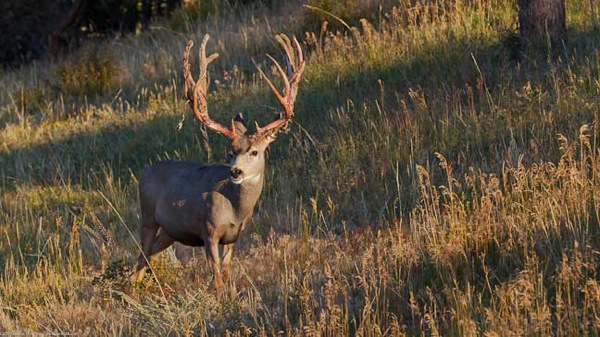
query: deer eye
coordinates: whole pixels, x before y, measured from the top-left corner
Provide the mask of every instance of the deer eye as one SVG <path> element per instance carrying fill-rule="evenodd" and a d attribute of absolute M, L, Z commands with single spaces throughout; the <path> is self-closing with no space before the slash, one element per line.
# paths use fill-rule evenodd
<path fill-rule="evenodd" d="M 235 157 L 235 155 L 233 151 L 228 151 L 227 154 L 227 156 L 231 159 Z"/>
<path fill-rule="evenodd" d="M 250 153 L 252 157 L 253 156 L 257 156 L 258 154 L 258 152 L 259 151 L 255 150 Z"/>

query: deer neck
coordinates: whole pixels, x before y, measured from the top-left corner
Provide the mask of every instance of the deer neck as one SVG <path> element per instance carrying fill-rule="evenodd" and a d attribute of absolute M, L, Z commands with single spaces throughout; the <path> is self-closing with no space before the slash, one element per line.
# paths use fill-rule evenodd
<path fill-rule="evenodd" d="M 227 187 L 230 193 L 230 200 L 234 209 L 236 216 L 239 220 L 243 220 L 252 215 L 255 206 L 261 194 L 263 186 L 264 176 L 264 172 L 254 177 L 250 177 L 241 183 L 237 185 L 230 182 Z"/>

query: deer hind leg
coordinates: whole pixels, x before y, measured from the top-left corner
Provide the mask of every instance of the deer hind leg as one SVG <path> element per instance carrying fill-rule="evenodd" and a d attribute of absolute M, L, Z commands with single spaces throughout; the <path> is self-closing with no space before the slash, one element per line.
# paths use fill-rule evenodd
<path fill-rule="evenodd" d="M 175 240 L 160 228 L 157 234 L 153 244 L 152 247 L 151 255 L 149 256 L 153 256 L 161 252 L 173 244 Z"/>
<path fill-rule="evenodd" d="M 137 283 L 141 282 L 145 274 L 148 264 L 153 256 L 159 253 L 171 245 L 175 240 L 167 234 L 160 228 L 148 228 L 146 232 L 142 231 L 142 252 L 138 260 L 138 268 L 135 282 Z"/>
<path fill-rule="evenodd" d="M 153 244 L 156 239 L 156 235 L 159 228 L 158 225 L 152 217 L 144 217 L 142 222 L 141 233 L 141 250 L 138 260 L 136 270 L 134 274 L 132 279 L 135 283 L 139 283 L 143 278 L 151 255 L 152 249 Z"/>

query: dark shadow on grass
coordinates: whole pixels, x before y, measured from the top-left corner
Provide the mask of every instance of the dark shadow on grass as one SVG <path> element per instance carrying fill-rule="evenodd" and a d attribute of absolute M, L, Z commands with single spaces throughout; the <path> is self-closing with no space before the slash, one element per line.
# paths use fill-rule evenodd
<path fill-rule="evenodd" d="M 112 126 L 102 128 L 97 131 L 77 134 L 55 141 L 51 141 L 41 144 L 11 150 L 0 154 L 0 162 L 3 168 L 2 176 L 5 181 L 13 181 L 17 184 L 52 185 L 58 182 L 62 184 L 81 184 L 86 185 L 90 182 L 85 179 L 89 177 L 102 178 L 99 176 L 108 169 L 118 178 L 128 180 L 130 172 L 134 172 L 164 154 L 182 135 L 175 130 L 177 123 L 176 117 L 166 116 L 152 118 L 151 123 L 146 123 L 116 127 Z"/>

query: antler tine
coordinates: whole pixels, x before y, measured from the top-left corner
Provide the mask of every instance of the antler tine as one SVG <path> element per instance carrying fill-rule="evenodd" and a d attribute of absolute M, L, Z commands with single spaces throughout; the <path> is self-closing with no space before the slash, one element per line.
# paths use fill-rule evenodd
<path fill-rule="evenodd" d="M 278 42 L 282 47 L 284 50 L 287 57 L 287 61 L 289 61 L 288 65 L 294 65 L 296 64 L 295 60 L 294 49 L 292 46 L 290 39 L 285 35 L 283 34 L 279 34 L 281 35 L 276 35 L 275 37 Z"/>
<path fill-rule="evenodd" d="M 287 107 L 288 103 L 285 96 L 284 98 L 266 75 L 265 75 L 263 71 L 259 69 L 261 74 L 279 101 L 284 107 L 287 115 L 288 111 Z M 284 83 L 284 95 L 287 96 L 290 91 L 290 87 L 291 85 L 288 79 L 286 74 L 278 62 L 271 56 L 267 55 L 268 58 L 271 59 L 282 78 Z"/>
<path fill-rule="evenodd" d="M 189 40 L 185 49 L 183 58 L 184 78 L 184 93 L 191 103 L 192 99 L 189 93 L 189 88 L 195 86 L 195 80 L 194 80 L 190 70 L 189 58 L 189 54 L 194 43 L 192 40 Z"/>
<path fill-rule="evenodd" d="M 206 33 L 199 49 L 199 59 L 200 61 L 199 66 L 200 74 L 200 78 L 206 77 L 206 81 L 204 81 L 207 87 L 209 82 L 207 70 L 207 66 L 219 56 L 218 53 L 212 53 L 207 59 L 206 54 L 206 46 L 210 37 Z"/>
<path fill-rule="evenodd" d="M 219 56 L 216 52 L 206 58 L 206 45 L 210 36 L 206 34 L 203 39 L 199 51 L 199 77 L 196 83 L 191 74 L 189 60 L 189 54 L 193 45 L 193 40 L 189 41 L 184 52 L 183 60 L 184 72 L 184 90 L 189 102 L 190 107 L 199 121 L 214 131 L 222 134 L 231 139 L 236 137 L 235 125 L 232 120 L 232 127 L 230 129 L 210 119 L 208 112 L 208 104 L 207 93 L 209 81 L 207 68 L 209 64 Z M 192 87 L 191 94 L 189 88 Z"/>
<path fill-rule="evenodd" d="M 256 124 L 257 130 L 255 137 L 262 137 L 271 130 L 275 131 L 287 123 L 292 117 L 299 81 L 304 70 L 305 62 L 300 44 L 294 36 L 295 51 L 289 38 L 285 34 L 280 34 L 275 37 L 285 51 L 289 63 L 287 68 L 291 68 L 292 73 L 288 76 L 279 63 L 272 56 L 266 55 L 271 59 L 282 78 L 284 83 L 284 95 L 281 94 L 262 70 L 258 68 L 261 75 L 265 80 L 275 96 L 283 107 L 285 111 L 284 116 L 272 122 L 264 127 L 261 127 Z"/>

